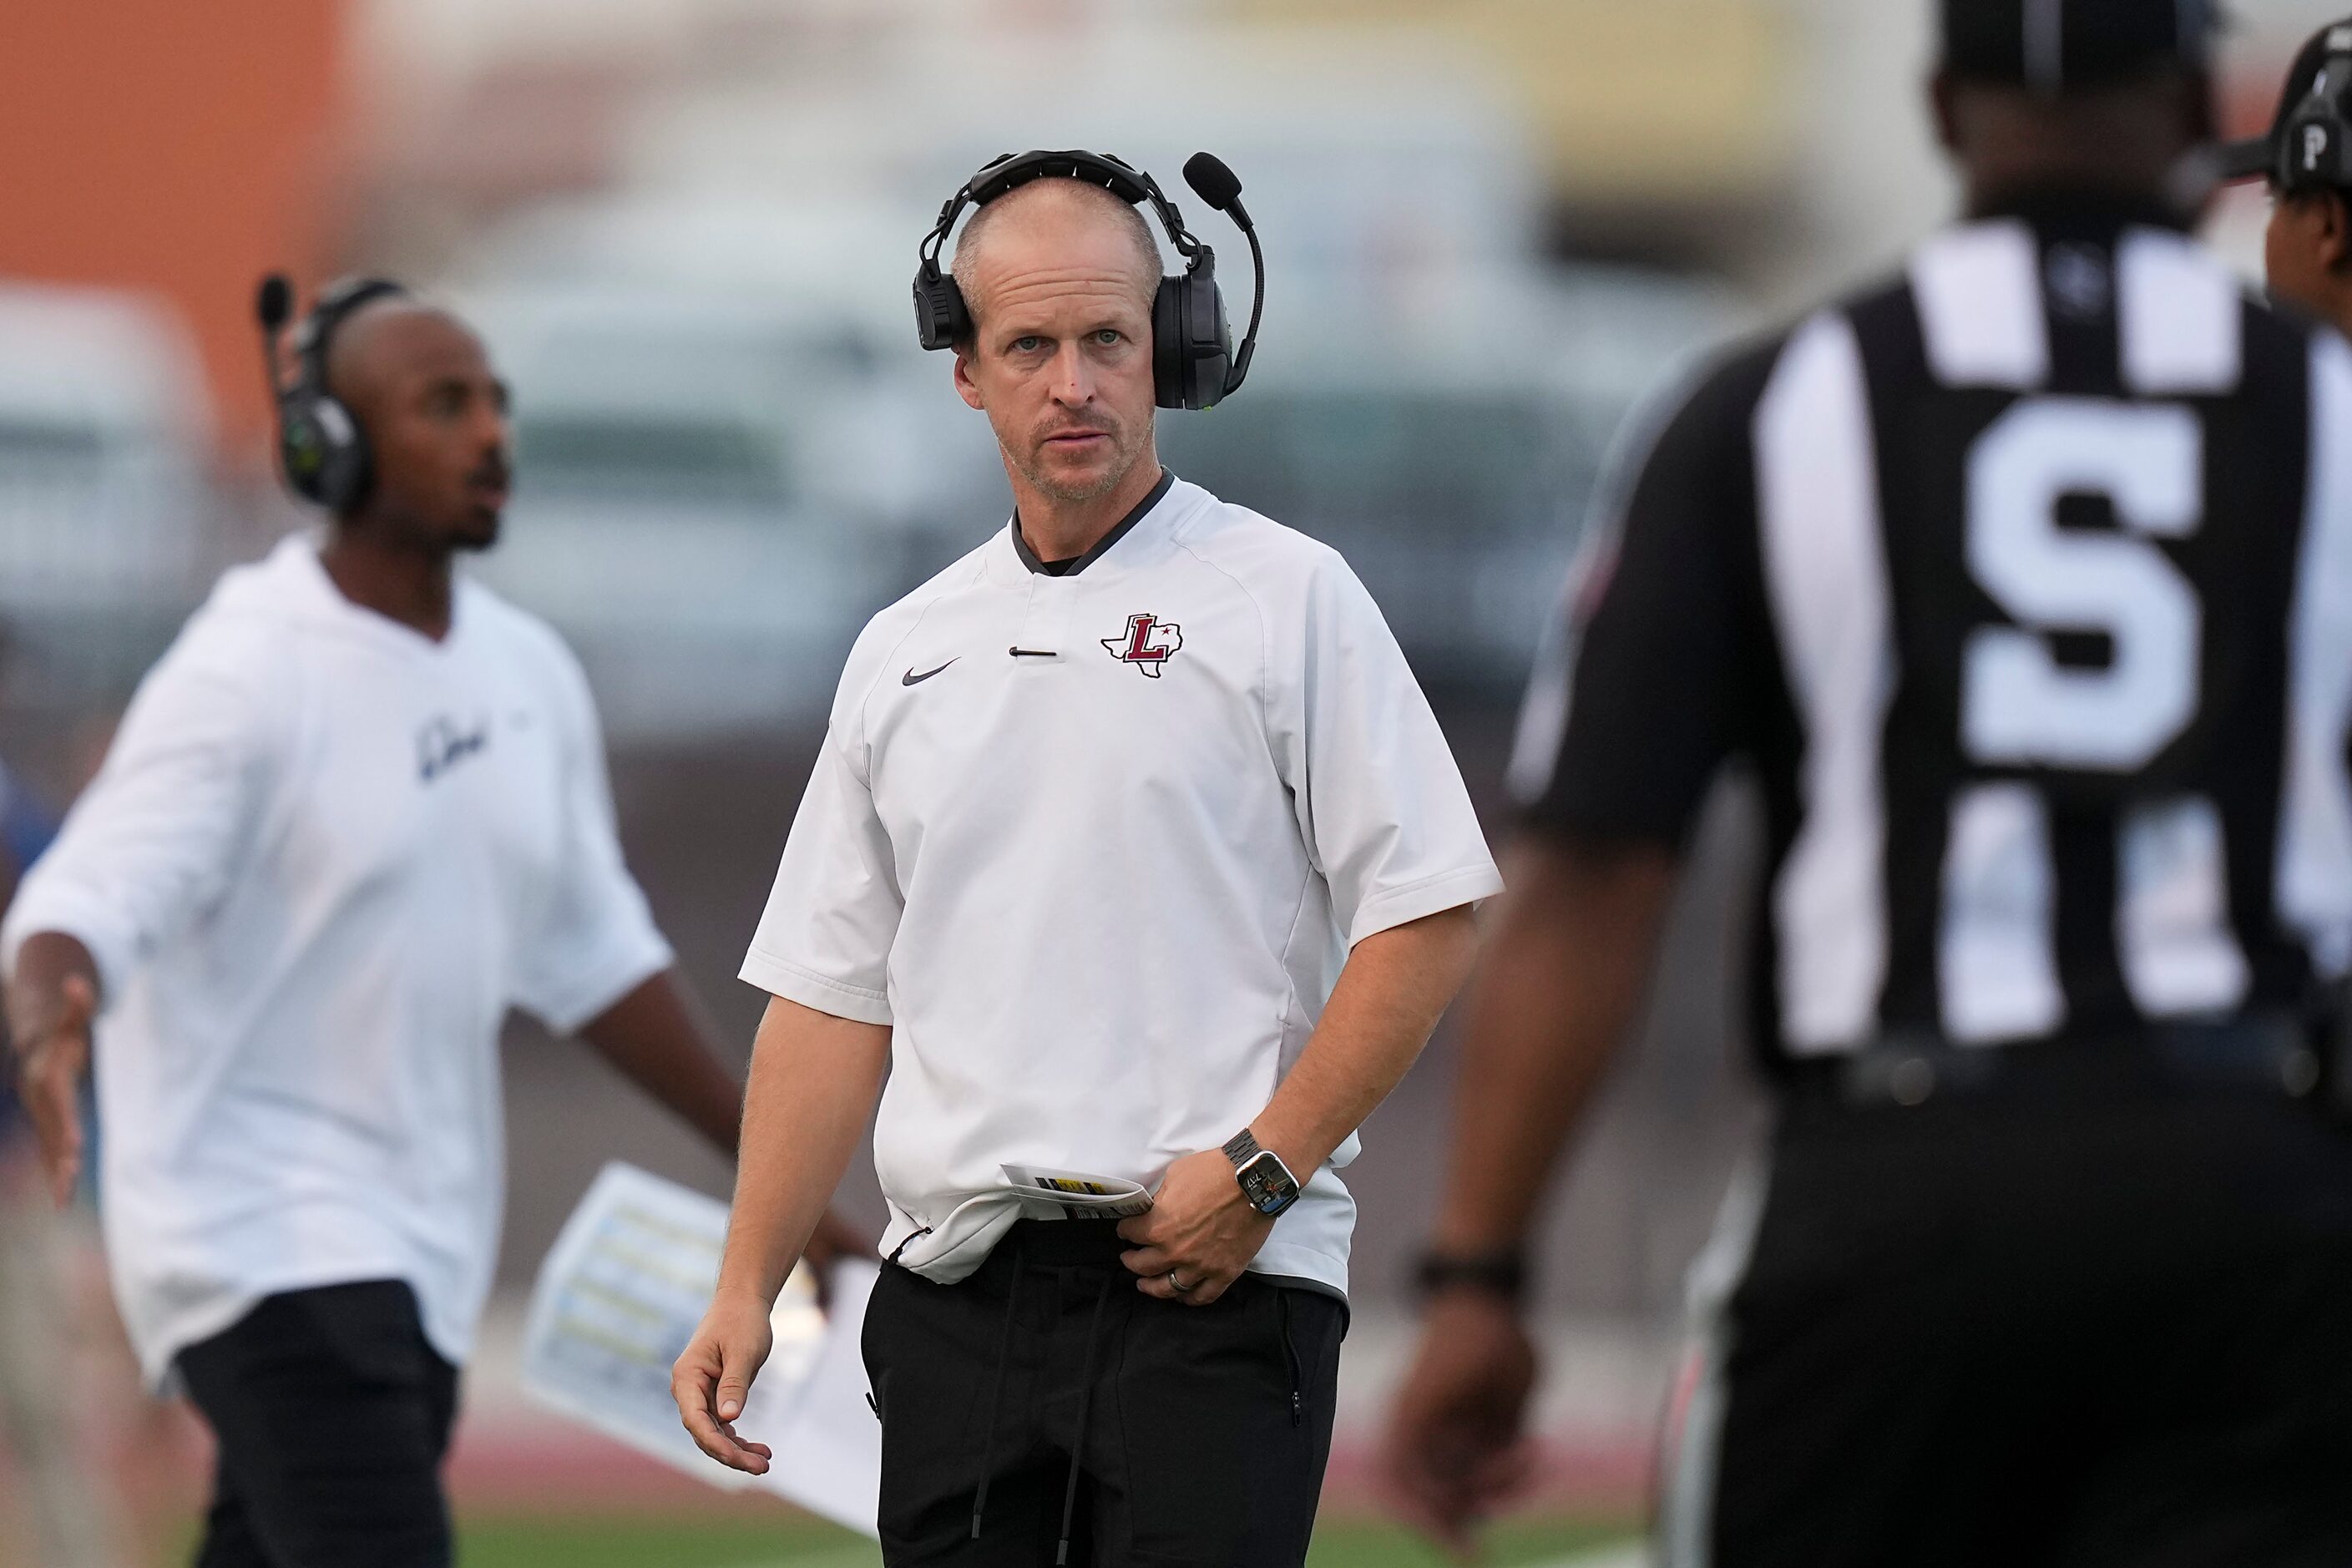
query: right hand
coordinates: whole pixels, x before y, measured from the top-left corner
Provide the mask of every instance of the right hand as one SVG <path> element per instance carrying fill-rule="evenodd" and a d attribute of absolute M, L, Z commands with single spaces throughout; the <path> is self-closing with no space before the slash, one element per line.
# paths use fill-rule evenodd
<path fill-rule="evenodd" d="M 757 1476 L 767 1472 L 773 1454 L 769 1447 L 738 1437 L 731 1426 L 745 1408 L 751 1385 L 773 1347 L 769 1304 L 758 1300 L 756 1293 L 723 1291 L 716 1298 L 673 1369 L 672 1392 L 685 1426 L 702 1452 L 725 1466 Z"/>
<path fill-rule="evenodd" d="M 1535 1349 L 1513 1305 L 1497 1297 L 1465 1289 L 1443 1292 L 1430 1305 L 1418 1353 L 1399 1394 L 1383 1446 L 1381 1467 L 1393 1500 L 1410 1522 L 1465 1558 L 1475 1548 L 1475 1527 L 1526 1480 L 1533 1455 L 1525 1429 L 1527 1407 L 1539 1373 Z"/>
<path fill-rule="evenodd" d="M 96 991 L 86 977 L 68 973 L 36 1016 L 16 1021 L 17 1095 L 33 1126 L 53 1198 L 61 1209 L 69 1204 L 82 1168 L 85 1142 L 79 1108 L 79 1088 L 91 1057 L 90 1028 L 97 1008 Z"/>

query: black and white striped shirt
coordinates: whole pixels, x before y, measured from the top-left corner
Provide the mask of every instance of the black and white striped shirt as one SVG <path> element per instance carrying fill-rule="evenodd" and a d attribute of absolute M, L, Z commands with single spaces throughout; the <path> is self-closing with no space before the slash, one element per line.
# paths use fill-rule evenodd
<path fill-rule="evenodd" d="M 2352 782 L 2346 757 L 2352 690 L 2352 346 L 2270 310 L 2166 219 L 2081 197 L 2027 204 L 1928 239 L 1901 276 L 1717 367 L 1636 455 L 1605 509 L 1526 708 L 1513 782 L 1538 828 L 1680 843 L 1719 763 L 1743 752 L 1763 777 L 1771 832 L 1757 977 L 1766 1048 L 1800 1058 L 1851 1049 L 1890 1029 L 1932 1029 L 1957 1042 L 2021 1041 L 2297 1004 L 2352 962 Z"/>

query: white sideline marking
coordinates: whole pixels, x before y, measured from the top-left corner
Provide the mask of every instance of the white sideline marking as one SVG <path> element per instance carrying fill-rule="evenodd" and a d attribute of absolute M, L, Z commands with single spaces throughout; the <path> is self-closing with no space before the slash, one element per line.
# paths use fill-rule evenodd
<path fill-rule="evenodd" d="M 1644 1543 L 1636 1542 L 1577 1554 L 1538 1568 L 1649 1568 L 1652 1561 Z"/>
<path fill-rule="evenodd" d="M 765 1558 L 736 1566 L 736 1568 L 880 1568 L 881 1561 L 877 1547 L 866 1543 L 810 1555 L 795 1555 L 782 1559 Z"/>

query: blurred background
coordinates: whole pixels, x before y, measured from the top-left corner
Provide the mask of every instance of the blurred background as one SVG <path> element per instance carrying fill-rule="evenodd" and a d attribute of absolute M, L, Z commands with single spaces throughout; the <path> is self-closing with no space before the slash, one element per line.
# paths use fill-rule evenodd
<path fill-rule="evenodd" d="M 0 42 L 0 761 L 60 806 L 87 775 L 131 685 L 220 571 L 308 521 L 273 486 L 251 292 L 261 271 L 389 273 L 445 297 L 480 329 L 516 391 L 520 479 L 504 543 L 479 573 L 572 640 L 598 689 L 631 858 L 684 959 L 745 1053 L 761 999 L 732 979 L 804 779 L 842 654 L 867 616 L 1002 526 L 1008 501 L 991 437 L 909 332 L 906 281 L 938 204 L 988 155 L 1034 146 L 1092 146 L 1173 177 L 1204 146 L 1243 176 L 1269 254 L 1265 344 L 1247 391 L 1208 415 L 1162 415 L 1161 452 L 1176 471 L 1338 546 L 1372 588 L 1431 693 L 1494 831 L 1513 704 L 1601 464 L 1629 410 L 1709 348 L 1890 263 L 1952 206 L 1922 106 L 1929 0 L 6 0 Z M 1673 1375 L 1681 1275 L 1760 1125 L 1730 1002 L 1755 828 L 1736 778 L 1709 811 L 1657 997 L 1555 1205 L 1539 1294 L 1555 1354 L 1543 1409 L 1548 1465 L 1507 1560 L 1531 1561 L 1637 1525 L 1654 1432 Z M 513 1385 L 519 1294 L 595 1168 L 621 1157 L 722 1194 L 730 1174 L 578 1050 L 517 1027 L 507 1056 L 513 1176 L 500 1303 L 473 1378 L 454 1479 L 478 1563 L 871 1562 L 773 1506 L 726 1502 L 536 1411 Z M 1403 1276 L 1433 1204 L 1451 1064 L 1444 1037 L 1366 1134 L 1353 1331 L 1322 1563 L 1421 1562 L 1376 1524 L 1368 1445 L 1411 1326 Z M 89 1463 L 122 1481 L 158 1563 L 184 1539 L 203 1483 L 204 1440 L 182 1416 L 141 1401 L 82 1247 Z M 2233 130 L 2266 122 L 2287 56 L 2344 0 L 2237 0 L 2224 101 Z M 2251 268 L 2263 215 L 2260 194 L 2216 208 L 2212 237 Z M 1196 209 L 1238 310 L 1247 284 L 1237 235 Z M 842 1202 L 879 1231 L 881 1205 L 861 1160 Z M 13 1551 L 0 1473 L 0 1563 Z"/>

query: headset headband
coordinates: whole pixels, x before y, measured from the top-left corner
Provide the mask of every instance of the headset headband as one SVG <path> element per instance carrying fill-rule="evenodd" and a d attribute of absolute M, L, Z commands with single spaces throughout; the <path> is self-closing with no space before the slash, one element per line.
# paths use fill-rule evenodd
<path fill-rule="evenodd" d="M 1113 156 L 1074 149 L 1001 154 L 990 161 L 943 205 L 934 228 L 919 251 L 929 277 L 940 276 L 939 256 L 964 208 L 984 206 L 1019 186 L 1046 177 L 1069 178 L 1104 188 L 1132 205 L 1150 205 L 1177 251 L 1189 264 L 1203 248 L 1151 176 Z"/>
<path fill-rule="evenodd" d="M 332 285 L 318 298 L 298 329 L 295 342 L 300 379 L 297 386 L 320 395 L 327 392 L 327 356 L 335 332 L 345 319 L 365 305 L 378 299 L 408 293 L 403 285 L 385 279 L 362 277 L 344 279 Z"/>

